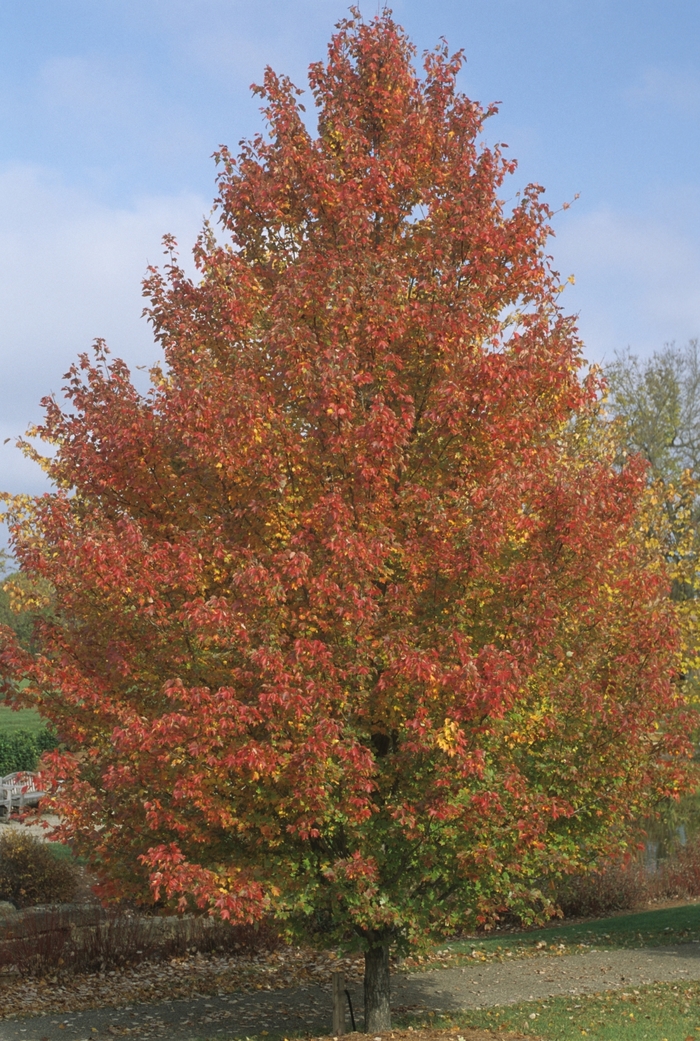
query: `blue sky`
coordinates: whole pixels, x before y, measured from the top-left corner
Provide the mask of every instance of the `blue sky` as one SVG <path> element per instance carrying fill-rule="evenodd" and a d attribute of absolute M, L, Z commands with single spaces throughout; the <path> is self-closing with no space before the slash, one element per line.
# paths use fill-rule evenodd
<path fill-rule="evenodd" d="M 267 63 L 304 86 L 308 62 L 322 58 L 335 22 L 347 12 L 347 2 L 321 0 L 33 0 L 22 4 L 5 0 L 0 6 L 0 440 L 17 435 L 40 416 L 39 398 L 59 390 L 68 364 L 99 335 L 133 366 L 152 362 L 157 355 L 141 312 L 140 280 L 148 263 L 160 262 L 162 233 L 174 232 L 186 254 L 215 195 L 212 152 L 222 142 L 232 146 L 261 127 L 258 103 L 248 91 Z M 603 361 L 627 346 L 645 356 L 668 341 L 682 342 L 700 333 L 700 6 L 689 0 L 396 0 L 392 9 L 421 51 L 445 36 L 451 48 L 467 52 L 461 89 L 481 102 L 501 101 L 501 114 L 489 124 L 490 140 L 506 141 L 520 168 L 506 195 L 531 180 L 543 184 L 554 209 L 580 195 L 576 204 L 556 216 L 552 251 L 558 270 L 577 279 L 564 298 L 578 316 L 590 360 Z M 8 443 L 0 454 L 0 488 L 32 492 L 42 487 L 42 475 Z M 377 0 L 359 3 L 365 18 L 377 13 Z"/>

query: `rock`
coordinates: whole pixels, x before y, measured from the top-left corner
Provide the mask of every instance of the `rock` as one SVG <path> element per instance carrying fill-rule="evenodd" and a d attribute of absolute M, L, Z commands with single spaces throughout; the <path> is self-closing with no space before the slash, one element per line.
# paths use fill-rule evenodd
<path fill-rule="evenodd" d="M 17 909 L 11 902 L 7 901 L 0 900 L 0 917 L 2 917 L 13 914 L 17 913 Z"/>

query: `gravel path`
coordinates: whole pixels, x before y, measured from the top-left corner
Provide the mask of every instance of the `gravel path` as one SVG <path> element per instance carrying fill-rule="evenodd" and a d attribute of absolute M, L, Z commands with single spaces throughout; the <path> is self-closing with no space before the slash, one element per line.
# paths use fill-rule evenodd
<path fill-rule="evenodd" d="M 655 982 L 700 980 L 700 944 L 686 944 L 678 946 L 632 950 L 593 951 L 566 956 L 533 958 L 446 969 L 411 975 L 395 981 L 392 1004 L 410 1011 L 416 1007 L 445 1011 L 463 1008 L 480 1008 L 511 1004 L 563 994 L 576 994 L 631 987 Z"/>
<path fill-rule="evenodd" d="M 397 1014 L 433 1010 L 449 1011 L 509 1004 L 561 994 L 575 994 L 630 987 L 656 982 L 700 980 L 700 943 L 669 947 L 634 950 L 595 951 L 559 957 L 549 956 L 396 975 L 392 982 L 392 1006 Z M 78 1041 L 119 1037 L 188 1041 L 197 1039 L 245 1037 L 261 1031 L 322 1034 L 330 1030 L 330 987 L 311 986 L 294 989 L 209 997 L 111 1009 L 105 1008 L 76 1013 L 0 1021 L 0 1041 Z M 361 989 L 353 985 L 351 995 L 361 1029 Z"/>

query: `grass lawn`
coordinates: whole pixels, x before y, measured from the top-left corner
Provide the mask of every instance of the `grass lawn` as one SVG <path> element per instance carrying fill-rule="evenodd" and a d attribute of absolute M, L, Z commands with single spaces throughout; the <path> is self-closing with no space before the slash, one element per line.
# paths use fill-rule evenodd
<path fill-rule="evenodd" d="M 634 913 L 569 925 L 564 924 L 551 926 L 529 932 L 506 935 L 500 934 L 494 937 L 454 941 L 444 944 L 439 950 L 452 954 L 456 961 L 519 957 L 547 950 L 559 953 L 570 952 L 583 948 L 637 948 L 700 940 L 700 903 Z"/>
<path fill-rule="evenodd" d="M 489 1030 L 498 1035 L 503 1033 L 505 1041 L 510 1033 L 547 1041 L 580 1041 L 583 1037 L 591 1041 L 700 1041 L 700 983 L 657 984 L 626 991 L 616 991 L 570 998 L 562 997 L 487 1010 L 470 1011 L 442 1016 L 395 1017 L 394 1026 L 397 1032 L 410 1026 L 420 1039 L 420 1028 L 432 1028 L 431 1041 L 436 1037 L 432 1031 L 445 1030 L 444 1041 L 458 1041 L 460 1029 L 466 1033 L 463 1041 L 469 1040 L 468 1030 Z M 265 1032 L 247 1037 L 246 1041 L 276 1041 L 284 1035 Z M 382 1041 L 392 1035 L 384 1033 Z M 286 1034 L 290 1041 L 294 1034 Z"/>
<path fill-rule="evenodd" d="M 626 991 L 615 991 L 572 998 L 560 997 L 537 1002 L 529 1002 L 497 1009 L 464 1012 L 451 1017 L 414 1018 L 405 1022 L 415 1026 L 431 1024 L 435 1027 L 485 1028 L 495 1031 L 516 1031 L 548 1041 L 581 1041 L 582 1036 L 594 1041 L 700 1041 L 700 983 L 684 983 L 680 984 L 657 984 Z"/>
<path fill-rule="evenodd" d="M 35 733 L 44 729 L 46 724 L 35 709 L 22 709 L 15 711 L 0 702 L 0 733 L 11 733 L 21 729 Z"/>
<path fill-rule="evenodd" d="M 18 730 L 28 731 L 32 733 L 45 729 L 46 724 L 39 714 L 37 710 L 31 708 L 15 710 L 4 704 L 3 700 L 0 696 L 0 733 L 12 733 Z M 24 686 L 25 681 L 20 682 L 20 688 Z"/>
<path fill-rule="evenodd" d="M 49 852 L 58 860 L 71 863 L 85 865 L 85 858 L 76 857 L 68 846 L 62 844 L 56 841 L 46 843 Z"/>

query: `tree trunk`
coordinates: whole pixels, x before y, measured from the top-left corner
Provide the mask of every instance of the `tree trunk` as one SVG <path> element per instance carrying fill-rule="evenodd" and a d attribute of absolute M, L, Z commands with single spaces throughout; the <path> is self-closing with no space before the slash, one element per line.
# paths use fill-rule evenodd
<path fill-rule="evenodd" d="M 390 998 L 389 944 L 384 942 L 365 951 L 364 997 L 365 1007 L 365 1034 L 383 1030 L 390 1029 L 391 1025 Z"/>

